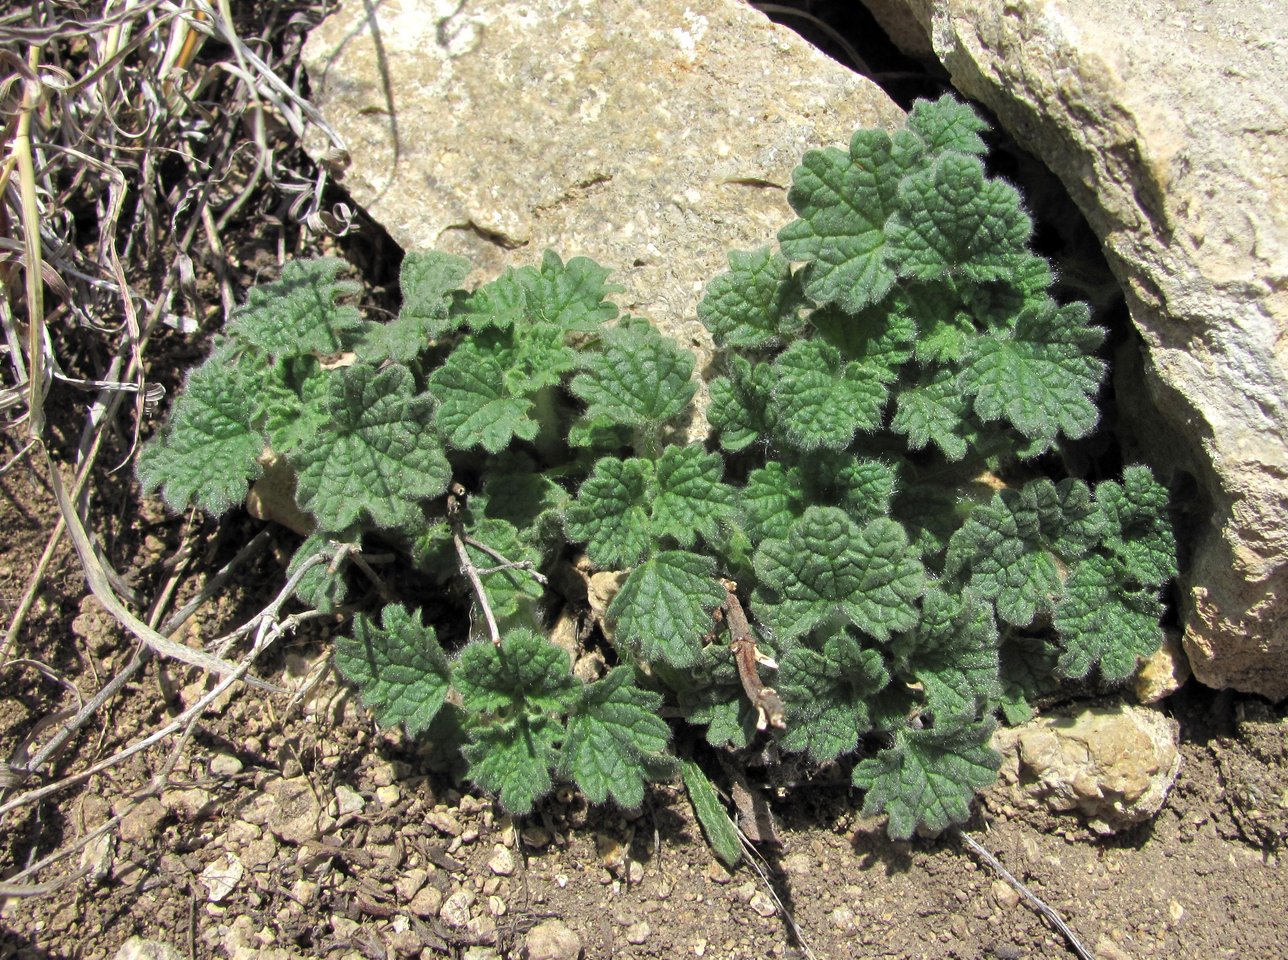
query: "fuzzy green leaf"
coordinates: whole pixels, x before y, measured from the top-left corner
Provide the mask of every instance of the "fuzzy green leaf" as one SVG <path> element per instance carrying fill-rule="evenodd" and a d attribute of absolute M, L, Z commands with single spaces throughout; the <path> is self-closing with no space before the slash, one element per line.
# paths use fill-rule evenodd
<path fill-rule="evenodd" d="M 1062 677 L 1082 678 L 1097 664 L 1104 679 L 1111 681 L 1124 679 L 1137 671 L 1139 660 L 1155 653 L 1162 641 L 1160 621 L 1162 606 L 1153 589 L 1125 589 L 1116 576 L 1115 565 L 1107 557 L 1092 555 L 1079 563 L 1070 574 L 1063 599 L 1055 607 L 1054 624 L 1064 648 L 1059 656 L 1058 669 Z"/>
<path fill-rule="evenodd" d="M 717 576 L 714 561 L 707 557 L 681 551 L 665 551 L 654 556 L 633 570 L 608 608 L 607 617 L 615 626 L 615 639 L 635 650 L 644 661 L 661 660 L 677 667 L 686 667 L 697 661 L 702 649 L 702 637 L 713 629 L 713 612 L 725 601 L 726 593 Z"/>
<path fill-rule="evenodd" d="M 715 855 L 727 866 L 731 868 L 737 865 L 742 857 L 742 848 L 738 830 L 721 804 L 713 786 L 699 766 L 692 761 L 682 760 L 681 765 L 682 777 L 696 816 L 710 846 Z"/>
<path fill-rule="evenodd" d="M 870 431 L 880 425 L 882 408 L 888 393 L 886 386 L 858 364 L 844 364 L 837 349 L 820 339 L 795 343 L 779 356 L 774 365 L 775 374 L 774 403 L 784 431 L 793 443 L 806 450 L 818 448 L 842 449 L 850 443 L 856 431 Z"/>
<path fill-rule="evenodd" d="M 466 646 L 461 654 L 455 671 L 454 684 L 461 694 L 465 708 L 472 713 L 489 713 L 510 716 L 520 713 L 566 713 L 577 703 L 579 681 L 572 675 L 569 654 L 544 637 L 526 629 L 512 629 L 505 634 L 499 647 L 488 641 L 476 641 Z"/>
<path fill-rule="evenodd" d="M 1124 471 L 1122 484 L 1107 480 L 1096 487 L 1095 501 L 1105 526 L 1104 547 L 1115 560 L 1123 577 L 1145 586 L 1158 587 L 1177 574 L 1176 543 L 1168 518 L 1168 494 L 1165 488 L 1156 482 L 1148 468 L 1140 466 L 1129 466 Z"/>
<path fill-rule="evenodd" d="M 831 307 L 821 308 L 810 315 L 810 322 L 822 338 L 839 350 L 849 369 L 857 367 L 870 379 L 886 384 L 899 380 L 901 366 L 913 356 L 918 327 L 911 315 L 896 301 L 893 305 L 887 301 L 853 314 Z"/>
<path fill-rule="evenodd" d="M 332 571 L 329 563 L 320 563 L 306 570 L 296 586 L 295 594 L 303 603 L 324 613 L 329 613 L 346 600 L 347 586 L 344 575 L 346 561 Z M 324 551 L 328 551 L 331 540 L 341 538 L 334 534 L 315 532 L 305 539 L 292 557 L 287 569 L 287 578 L 292 577 L 305 562 Z"/>
<path fill-rule="evenodd" d="M 335 646 L 335 664 L 342 674 L 358 686 L 363 703 L 374 712 L 378 722 L 386 727 L 404 724 L 409 734 L 414 736 L 427 729 L 445 701 L 451 678 L 448 660 L 437 640 L 434 629 L 421 623 L 419 617 L 399 604 L 384 606 L 381 625 L 364 614 L 358 614 L 353 621 L 353 637 L 340 637 Z"/>
<path fill-rule="evenodd" d="M 824 451 L 813 452 L 801 462 L 800 473 L 807 500 L 812 504 L 842 506 L 855 522 L 861 524 L 888 514 L 896 483 L 894 467 L 880 461 L 858 458 L 848 453 Z"/>
<path fill-rule="evenodd" d="M 588 404 L 585 421 L 635 427 L 655 426 L 674 418 L 684 410 L 697 390 L 691 379 L 695 363 L 694 355 L 651 328 L 635 325 L 611 331 L 606 337 L 604 350 L 587 359 L 584 371 L 573 379 L 569 389 Z"/>
<path fill-rule="evenodd" d="M 882 656 L 877 650 L 863 648 L 857 639 L 848 632 L 842 632 L 826 640 L 822 653 L 803 647 L 791 648 L 782 659 L 776 687 L 788 707 L 787 725 L 781 741 L 785 749 L 807 752 L 812 760 L 823 763 L 857 748 L 859 737 L 873 729 L 869 707 L 872 697 L 891 680 Z"/>
<path fill-rule="evenodd" d="M 712 279 L 698 308 L 698 317 L 711 333 L 717 347 L 755 350 L 775 345 L 783 337 L 797 332 L 803 324 L 801 313 L 808 303 L 786 259 L 765 247 L 751 252 L 730 251 L 728 255 L 731 270 Z"/>
<path fill-rule="evenodd" d="M 730 363 L 728 376 L 715 379 L 710 386 L 711 403 L 707 414 L 712 427 L 718 434 L 721 447 L 728 452 L 737 452 L 773 433 L 774 417 L 769 408 L 775 376 L 772 367 L 766 363 L 753 364 L 739 356 L 733 356 Z"/>
<path fill-rule="evenodd" d="M 1034 485 L 1028 485 L 1023 491 L 1003 490 L 988 503 L 976 506 L 967 520 L 951 538 L 945 562 L 945 574 L 951 578 L 968 572 L 966 581 L 971 589 L 995 603 L 998 615 L 1008 623 L 1021 627 L 1029 625 L 1038 613 L 1047 612 L 1062 589 L 1056 558 L 1045 549 Z"/>
<path fill-rule="evenodd" d="M 933 588 L 922 599 L 922 617 L 913 630 L 894 639 L 891 648 L 898 670 L 922 684 L 926 699 L 926 706 L 938 725 L 975 720 L 983 706 L 999 697 L 998 635 L 989 606 L 968 592 L 952 594 Z"/>
<path fill-rule="evenodd" d="M 986 147 L 980 135 L 989 129 L 988 124 L 979 118 L 972 108 L 958 100 L 950 94 L 945 94 L 936 101 L 918 100 L 911 109 L 907 122 L 908 128 L 919 135 L 929 153 L 934 154 L 950 152 L 984 155 Z"/>
<path fill-rule="evenodd" d="M 470 262 L 464 258 L 440 251 L 408 252 L 401 263 L 399 282 L 403 301 L 398 318 L 421 321 L 423 331 L 430 337 L 437 337 L 456 323 L 449 317 L 455 294 L 472 269 Z"/>
<path fill-rule="evenodd" d="M 502 631 L 517 626 L 534 626 L 537 620 L 536 607 L 544 592 L 542 584 L 534 578 L 529 570 L 504 566 L 495 554 L 501 555 L 509 564 L 528 563 L 533 570 L 539 568 L 542 558 L 541 550 L 525 538 L 513 524 L 501 519 L 483 518 L 470 525 L 467 531 L 473 543 L 467 543 L 466 551 L 475 567 L 493 613 Z M 474 543 L 485 545 L 496 553 L 489 553 Z M 481 623 L 481 614 L 475 619 Z"/>
<path fill-rule="evenodd" d="M 657 713 L 663 701 L 660 695 L 641 689 L 632 683 L 632 669 L 618 666 L 601 679 L 583 688 L 580 702 L 568 721 L 561 766 L 577 783 L 592 803 L 602 804 L 611 796 L 618 806 L 636 810 L 644 799 L 644 784 L 670 765 L 665 756 L 671 729 Z"/>
<path fill-rule="evenodd" d="M 265 437 L 254 425 L 255 411 L 253 365 L 240 358 L 234 348 L 223 347 L 190 373 L 165 428 L 140 451 L 135 468 L 144 495 L 159 488 L 168 507 L 179 512 L 193 503 L 217 516 L 245 499 L 251 481 L 263 474 L 259 459 L 265 448 Z"/>
<path fill-rule="evenodd" d="M 900 186 L 900 208 L 886 228 L 889 253 L 900 274 L 924 281 L 961 277 L 977 283 L 1005 279 L 1026 254 L 1025 245 L 1031 232 L 1031 223 L 1022 209 L 1016 189 L 1000 181 L 986 179 L 981 160 L 964 154 L 948 153 L 940 157 L 930 170 L 908 177 Z"/>
<path fill-rule="evenodd" d="M 650 509 L 655 493 L 656 484 L 653 463 L 637 458 L 623 460 L 606 456 L 599 461 L 581 486 L 576 500 L 568 506 L 565 516 L 565 526 L 570 540 L 587 543 L 587 555 L 595 565 L 605 569 L 628 567 L 640 561 L 652 546 Z"/>
<path fill-rule="evenodd" d="M 883 750 L 874 758 L 864 760 L 854 768 L 853 783 L 866 791 L 863 815 L 872 816 L 884 811 L 888 816 L 887 832 L 893 839 L 908 839 L 920 825 L 935 834 L 969 819 L 969 807 L 975 791 L 993 783 L 1001 757 L 987 745 L 995 726 L 990 722 L 949 729 L 899 730 L 892 746 Z"/>
<path fill-rule="evenodd" d="M 414 380 L 407 368 L 395 365 L 379 371 L 364 364 L 336 371 L 328 382 L 327 408 L 331 418 L 323 431 L 299 444 L 292 457 L 297 469 L 297 499 L 301 507 L 314 513 L 323 529 L 341 530 L 363 518 L 382 528 L 417 522 L 416 500 L 441 495 L 450 480 L 450 468 L 431 425 L 431 405 L 428 397 L 414 395 Z"/>
<path fill-rule="evenodd" d="M 1024 311 L 1009 336 L 1003 332 L 977 339 L 972 362 L 962 371 L 960 383 L 964 394 L 972 397 L 975 411 L 983 420 L 1007 420 L 1027 438 L 1051 444 L 1060 432 L 1072 440 L 1087 436 L 1098 420 L 1093 400 L 1105 371 L 1105 365 L 1089 353 L 1103 340 L 1104 330 L 1088 325 L 1088 309 L 1083 303 L 1057 307 L 1050 303 L 1045 309 Z"/>
<path fill-rule="evenodd" d="M 789 260 L 807 263 L 803 276 L 805 293 L 818 304 L 834 303 L 851 313 L 882 299 L 894 284 L 895 272 L 887 261 L 885 226 L 897 203 L 897 186 L 904 171 L 894 153 L 894 145 L 889 134 L 875 130 L 859 130 L 852 137 L 848 152 L 835 148 L 807 152 L 794 172 L 788 200 L 799 218 L 781 229 L 778 236 L 783 255 Z"/>
<path fill-rule="evenodd" d="M 839 614 L 864 631 L 884 641 L 892 631 L 906 630 L 916 622 L 918 613 L 915 602 L 925 588 L 925 573 L 900 524 L 886 518 L 875 519 L 860 528 L 842 509 L 812 506 L 794 525 L 786 538 L 765 540 L 755 556 L 756 573 L 767 590 L 757 608 L 758 615 L 785 638 L 801 636 Z"/>
<path fill-rule="evenodd" d="M 1002 643 L 1000 651 L 1000 675 L 1002 686 L 1000 705 L 1007 723 L 1017 725 L 1026 721 L 1032 716 L 1031 701 L 1050 695 L 1059 688 L 1058 663 L 1060 651 L 1054 640 L 1041 637 L 1011 636 Z"/>
<path fill-rule="evenodd" d="M 275 453 L 288 456 L 302 442 L 314 436 L 326 426 L 329 416 L 327 409 L 328 384 L 333 372 L 321 367 L 316 357 L 308 356 L 282 358 L 273 363 L 268 373 L 252 392 L 256 402 L 255 421 L 262 423 L 272 449 Z"/>
<path fill-rule="evenodd" d="M 968 452 L 968 440 L 974 437 L 968 417 L 969 404 L 962 395 L 955 373 L 947 368 L 943 368 L 923 375 L 920 381 L 907 387 L 898 394 L 896 412 L 889 426 L 893 432 L 906 435 L 909 449 L 920 450 L 933 442 L 950 462 L 961 460 Z"/>
<path fill-rule="evenodd" d="M 347 264 L 336 258 L 292 260 L 283 265 L 280 279 L 250 288 L 245 303 L 233 310 L 227 326 L 228 334 L 237 341 L 254 346 L 270 356 L 296 356 L 312 353 L 323 356 L 341 352 L 357 339 L 362 327 L 362 320 L 356 307 L 337 303 L 338 298 L 360 293 L 360 285 L 351 281 L 337 281 L 336 276 Z"/>
<path fill-rule="evenodd" d="M 731 519 L 734 513 L 734 490 L 721 481 L 724 467 L 723 461 L 718 454 L 705 452 L 699 443 L 683 446 L 671 446 L 665 449 L 656 464 L 657 494 L 652 504 L 651 528 L 653 540 L 667 535 L 685 549 L 692 547 L 700 536 L 711 542 L 716 538 L 719 526 Z"/>
<path fill-rule="evenodd" d="M 529 441 L 537 435 L 539 424 L 529 416 L 533 403 L 526 395 L 514 395 L 508 390 L 504 368 L 496 359 L 468 344 L 461 344 L 429 379 L 428 391 L 438 402 L 435 421 L 448 441 L 460 450 L 480 446 L 491 453 L 501 452 L 515 436 Z"/>
<path fill-rule="evenodd" d="M 563 737 L 563 727 L 559 722 L 543 716 L 524 716 L 474 728 L 470 731 L 471 742 L 461 750 L 468 763 L 468 777 L 482 789 L 497 794 L 506 810 L 515 815 L 527 814 L 552 788 L 550 770 L 559 760 L 558 742 Z"/>
<path fill-rule="evenodd" d="M 747 534 L 756 542 L 766 539 L 783 539 L 787 537 L 793 524 L 803 513 L 807 503 L 800 468 L 787 466 L 771 460 L 763 467 L 751 471 L 738 499 L 745 510 Z"/>
<path fill-rule="evenodd" d="M 620 288 L 604 283 L 610 272 L 586 257 L 576 257 L 564 264 L 556 253 L 547 249 L 539 268 L 527 267 L 509 269 L 495 280 L 481 287 L 465 300 L 459 312 L 460 318 L 476 330 L 491 327 L 508 328 L 544 322 L 552 323 L 563 332 L 597 332 L 601 326 L 617 316 L 617 308 L 605 299 L 608 294 Z"/>

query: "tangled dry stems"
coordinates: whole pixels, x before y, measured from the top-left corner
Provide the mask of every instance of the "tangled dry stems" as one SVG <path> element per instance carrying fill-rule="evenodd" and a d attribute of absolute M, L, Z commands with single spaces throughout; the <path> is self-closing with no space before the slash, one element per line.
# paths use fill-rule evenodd
<path fill-rule="evenodd" d="M 0 659 L 8 669 L 26 663 L 24 626 L 62 538 L 69 533 L 92 592 L 141 645 L 126 665 L 62 723 L 36 725 L 55 732 L 42 746 L 21 742 L 0 770 L 0 816 L 8 827 L 21 812 L 180 734 L 143 796 L 160 791 L 207 706 L 239 680 L 266 687 L 247 673 L 255 660 L 275 639 L 314 613 L 280 616 L 288 588 L 246 624 L 199 649 L 175 641 L 175 633 L 267 540 L 258 536 L 181 611 L 165 617 L 188 565 L 182 557 L 151 600 L 138 596 L 96 543 L 95 484 L 129 461 L 146 415 L 165 392 L 146 378 L 145 352 L 160 329 L 195 332 L 235 303 L 224 234 L 244 222 L 276 223 L 279 260 L 302 233 L 342 233 L 349 227 L 346 207 L 324 208 L 325 170 L 307 176 L 297 142 L 307 127 L 320 128 L 342 152 L 341 141 L 305 98 L 298 53 L 308 29 L 325 15 L 324 3 L 249 4 L 235 15 L 228 0 L 106 0 L 101 4 L 42 0 L 0 17 L 0 96 L 6 150 L 0 165 L 0 326 L 3 330 L 0 417 L 7 450 L 0 473 L 25 467 L 45 476 L 60 516 L 0 639 Z M 184 712 L 96 764 L 63 757 L 76 738 L 156 653 L 216 674 L 219 682 Z M 48 894 L 84 873 L 83 867 L 42 883 L 29 882 L 113 827 L 117 818 L 26 867 L 0 887 L 0 897 Z M 90 399 L 74 452 L 61 463 L 45 422 L 47 397 L 82 392 Z M 206 306 L 197 287 L 198 272 L 217 277 L 220 306 Z M 105 470 L 97 464 L 107 440 L 119 440 L 120 462 Z M 250 636 L 249 648 L 233 660 L 228 653 Z M 34 778 L 46 783 L 17 793 Z"/>

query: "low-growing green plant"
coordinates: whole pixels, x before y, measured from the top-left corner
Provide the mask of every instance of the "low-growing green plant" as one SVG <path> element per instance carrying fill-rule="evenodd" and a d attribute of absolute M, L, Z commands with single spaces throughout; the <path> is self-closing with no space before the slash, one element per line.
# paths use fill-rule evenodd
<path fill-rule="evenodd" d="M 525 813 L 560 780 L 574 781 L 591 801 L 638 806 L 648 782 L 676 774 L 671 717 L 703 729 L 711 745 L 742 747 L 761 735 L 818 763 L 854 756 L 853 780 L 896 838 L 965 821 L 973 793 L 993 781 L 999 760 L 989 744 L 997 712 L 1015 722 L 1064 678 L 1125 679 L 1160 642 L 1160 587 L 1176 571 L 1165 491 L 1138 465 L 1095 485 L 1058 474 L 1062 441 L 1086 436 L 1097 423 L 1095 398 L 1106 368 L 1093 354 L 1103 338 L 1084 305 L 1053 300 L 1051 266 L 1028 248 L 1032 226 L 1013 187 L 986 175 L 982 123 L 970 109 L 947 98 L 916 104 L 901 131 L 859 130 L 847 148 L 807 152 L 787 197 L 799 217 L 779 232 L 778 247 L 732 253 L 698 310 L 719 351 L 708 395 L 712 443 L 685 443 L 697 391 L 693 357 L 640 318 L 618 315 L 604 269 L 583 257 L 512 270 L 471 292 L 460 289 L 470 265 L 442 252 L 406 255 L 397 319 L 371 324 L 343 300 L 355 292 L 335 260 L 296 261 L 249 295 L 177 401 L 169 424 L 139 455 L 138 477 L 176 509 L 195 503 L 217 514 L 243 499 L 269 450 L 295 470 L 297 504 L 317 520 L 292 565 L 341 544 L 336 563 L 314 567 L 300 583 L 301 599 L 326 611 L 344 603 L 355 582 L 344 561 L 378 540 L 430 576 L 464 585 L 459 606 L 437 599 L 433 624 L 408 601 L 361 602 L 334 660 L 381 722 L 458 745 L 471 780 Z M 587 683 L 548 633 L 564 601 L 550 584 L 577 558 L 625 578 L 593 636 L 609 666 Z M 702 776 L 686 759 L 685 781 Z"/>

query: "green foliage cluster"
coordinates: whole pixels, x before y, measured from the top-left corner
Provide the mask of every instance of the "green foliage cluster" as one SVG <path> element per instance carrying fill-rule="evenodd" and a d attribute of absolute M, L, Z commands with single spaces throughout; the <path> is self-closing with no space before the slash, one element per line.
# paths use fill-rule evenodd
<path fill-rule="evenodd" d="M 369 323 L 343 301 L 354 292 L 333 260 L 299 261 L 251 293 L 204 364 L 192 372 L 164 433 L 142 450 L 137 475 L 176 509 L 195 503 L 217 514 L 243 498 L 268 449 L 295 468 L 298 504 L 318 522 L 294 563 L 336 544 L 393 543 L 427 574 L 460 582 L 472 573 L 470 628 L 426 625 L 420 612 L 398 603 L 358 613 L 334 657 L 381 722 L 460 744 L 470 778 L 517 812 L 527 811 L 561 779 L 574 781 L 592 801 L 639 805 L 646 783 L 677 772 L 667 713 L 702 729 L 713 746 L 744 747 L 769 724 L 779 746 L 821 763 L 854 756 L 853 781 L 898 838 L 964 821 L 974 792 L 994 779 L 998 758 L 988 745 L 998 712 L 1015 722 L 1064 678 L 1125 679 L 1159 643 L 1160 586 L 1176 572 L 1165 492 L 1142 466 L 1096 485 L 1058 475 L 1060 444 L 1086 436 L 1098 422 L 1094 399 L 1106 368 L 1093 354 L 1103 337 L 1084 306 L 1054 301 L 1050 266 L 1028 249 L 1031 225 L 1013 188 L 986 175 L 981 120 L 947 97 L 917 104 L 899 132 L 857 131 L 847 148 L 807 152 L 788 196 L 798 218 L 781 230 L 777 247 L 729 254 L 730 270 L 712 280 L 698 312 L 719 350 L 710 396 L 711 444 L 683 442 L 697 390 L 693 357 L 638 317 L 618 316 L 603 267 L 547 253 L 539 267 L 514 269 L 471 292 L 461 288 L 470 265 L 445 253 L 409 254 L 402 267 L 402 311 L 390 323 Z M 603 624 L 608 673 L 584 683 L 546 633 L 558 600 L 540 578 L 581 550 L 593 567 L 627 573 Z M 346 601 L 346 575 L 323 565 L 299 584 L 303 599 L 326 610 Z M 751 642 L 761 662 L 750 669 L 733 652 Z M 744 607 L 755 633 L 730 635 Z M 686 783 L 701 776 L 686 760 Z"/>

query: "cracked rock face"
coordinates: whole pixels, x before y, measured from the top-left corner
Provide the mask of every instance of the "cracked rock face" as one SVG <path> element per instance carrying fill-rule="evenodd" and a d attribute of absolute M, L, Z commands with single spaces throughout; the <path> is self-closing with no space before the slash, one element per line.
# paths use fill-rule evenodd
<path fill-rule="evenodd" d="M 695 316 L 706 280 L 728 268 L 726 250 L 765 246 L 793 215 L 785 199 L 792 169 L 806 148 L 845 144 L 858 126 L 898 127 L 903 115 L 878 87 L 830 60 L 794 34 L 737 0 L 471 0 L 387 0 L 377 5 L 348 0 L 312 34 L 304 53 L 316 104 L 346 142 L 350 160 L 337 179 L 404 249 L 442 249 L 471 258 L 483 280 L 510 266 L 537 264 L 544 248 L 555 248 L 565 259 L 586 254 L 614 271 L 612 280 L 625 287 L 615 299 L 624 311 L 643 315 L 699 355 L 699 370 L 710 357 L 710 338 Z M 330 145 L 319 133 L 308 142 L 316 157 L 324 156 Z"/>
<path fill-rule="evenodd" d="M 1007 130 L 1058 174 L 1100 239 L 1146 346 L 1145 383 L 1154 407 L 1136 428 L 1153 463 L 1173 473 L 1175 491 L 1195 502 L 1176 504 L 1192 513 L 1194 550 L 1185 586 L 1185 646 L 1196 675 L 1205 684 L 1288 698 L 1288 244 L 1288 102 L 1282 93 L 1288 26 L 1276 5 L 1219 0 L 867 0 L 872 11 L 914 55 L 929 42 L 959 88 L 989 106 Z M 908 41 L 920 29 L 923 43 Z"/>

